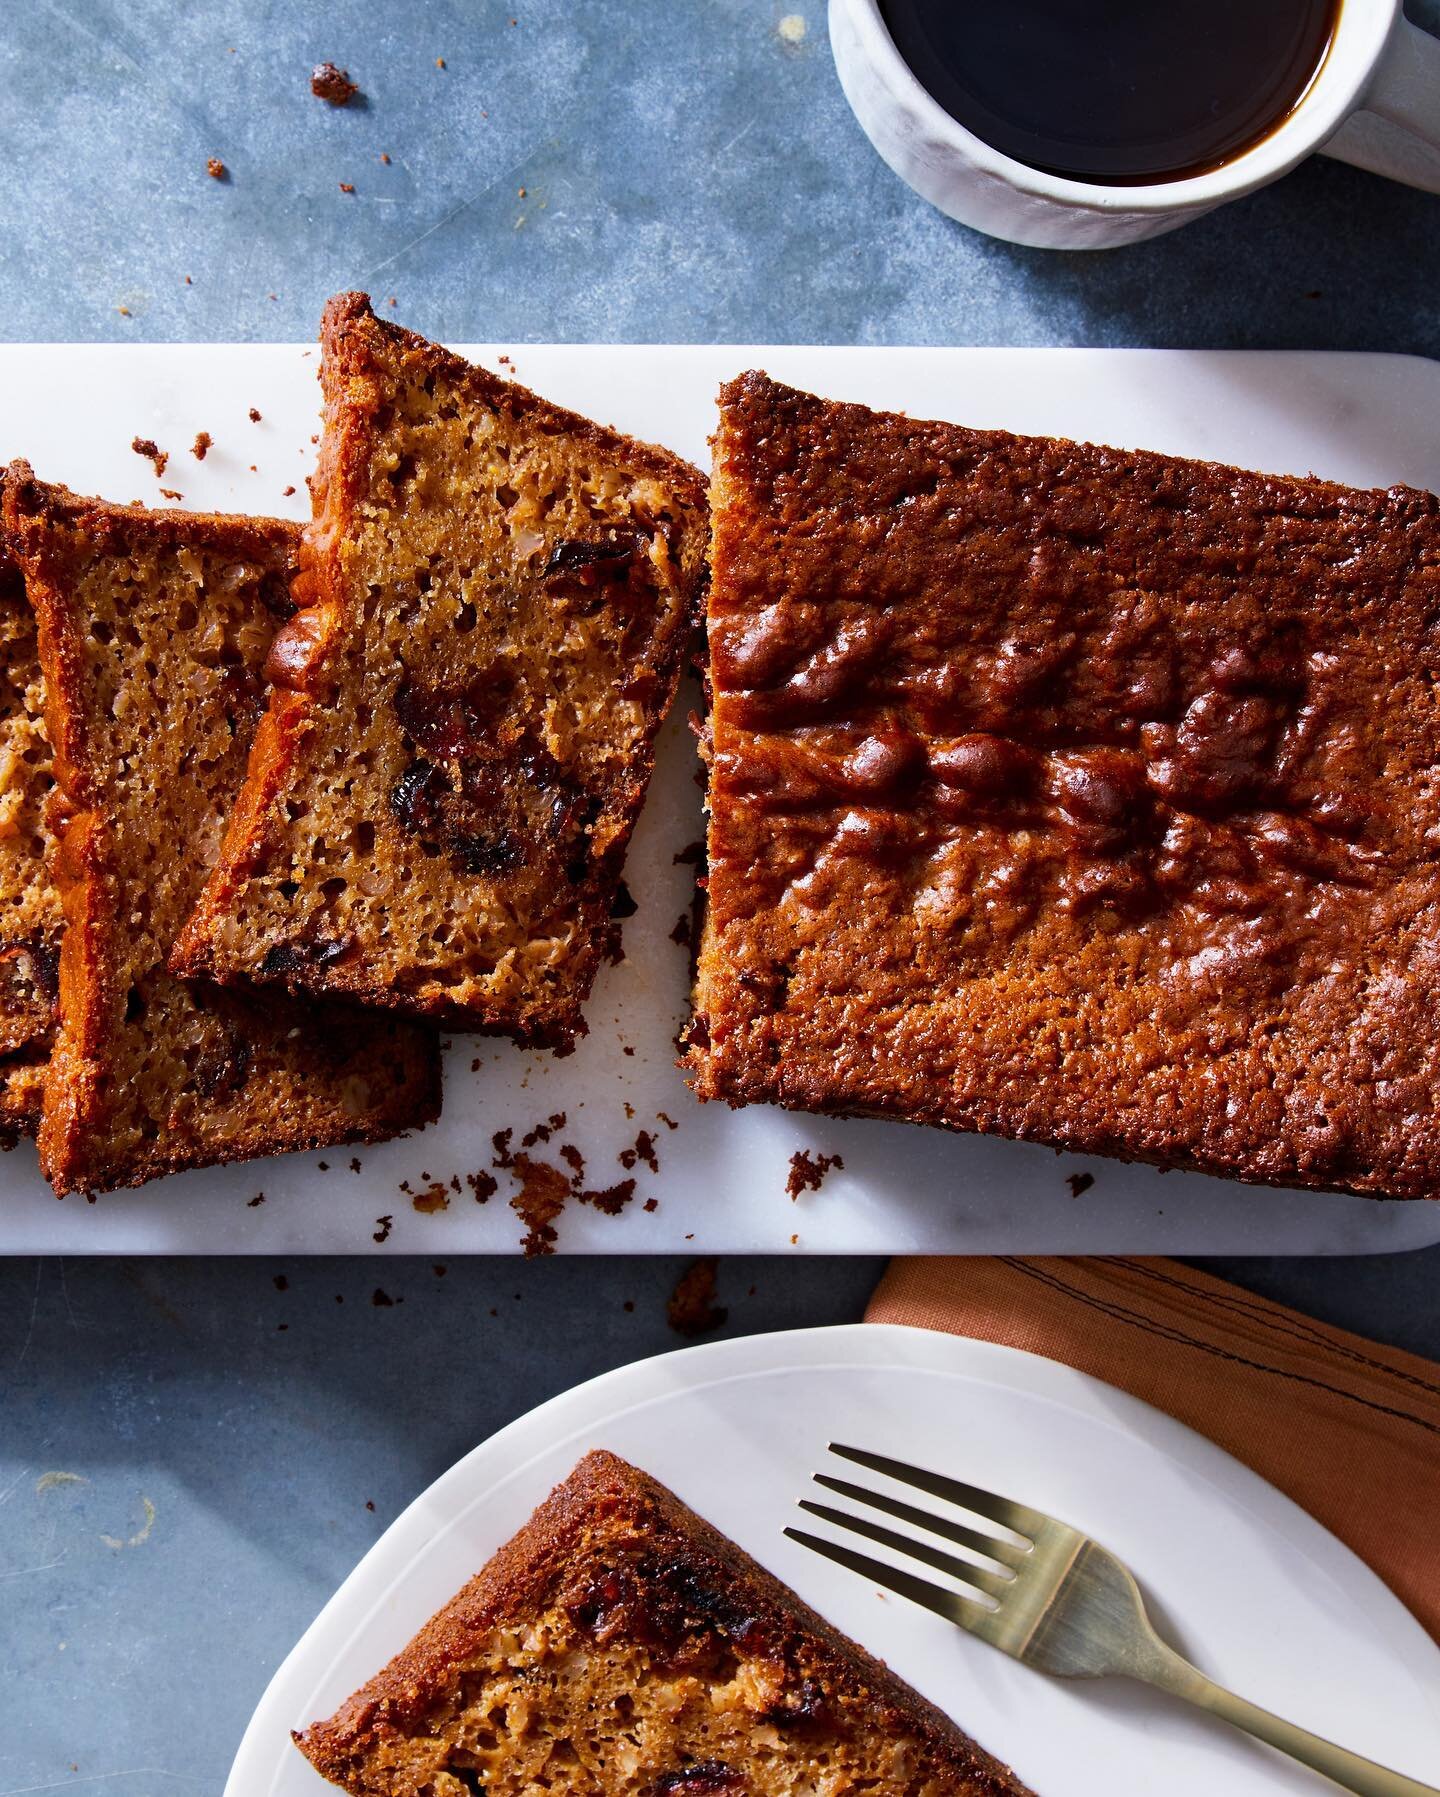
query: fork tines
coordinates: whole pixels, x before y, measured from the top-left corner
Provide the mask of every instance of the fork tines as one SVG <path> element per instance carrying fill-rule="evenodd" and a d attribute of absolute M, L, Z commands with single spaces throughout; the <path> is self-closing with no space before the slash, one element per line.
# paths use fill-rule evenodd
<path fill-rule="evenodd" d="M 992 1525 L 988 1532 L 855 1483 L 817 1472 L 815 1482 L 827 1490 L 925 1530 L 983 1557 L 981 1565 L 866 1518 L 808 1499 L 798 1500 L 801 1510 L 929 1566 L 960 1582 L 966 1589 L 954 1592 L 868 1555 L 795 1528 L 785 1528 L 785 1535 L 806 1547 L 954 1621 L 969 1620 L 977 1609 L 993 1609 L 1032 1547 L 1032 1537 L 1044 1519 L 1037 1513 L 982 1489 L 869 1451 L 831 1443 L 830 1452 L 949 1502 Z"/>

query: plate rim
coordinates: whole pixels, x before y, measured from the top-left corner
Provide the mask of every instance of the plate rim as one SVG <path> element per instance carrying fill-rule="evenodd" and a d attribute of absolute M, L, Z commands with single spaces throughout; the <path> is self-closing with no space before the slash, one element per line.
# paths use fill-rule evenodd
<path fill-rule="evenodd" d="M 272 1789 L 283 1760 L 266 1759 L 272 1735 L 290 1742 L 281 1700 L 302 1672 L 314 1686 L 326 1673 L 306 1663 L 319 1652 L 312 1639 L 329 1627 L 362 1625 L 361 1600 L 372 1615 L 418 1550 L 417 1532 L 435 1533 L 430 1508 L 465 1484 L 478 1460 L 500 1459 L 499 1470 L 465 1504 L 467 1511 L 526 1474 L 535 1461 L 574 1435 L 597 1396 L 634 1382 L 627 1411 L 672 1394 L 678 1387 L 659 1370 L 677 1364 L 685 1368 L 677 1386 L 688 1392 L 748 1374 L 776 1373 L 798 1363 L 833 1368 L 859 1363 L 883 1367 L 898 1353 L 918 1353 L 920 1360 L 972 1362 L 929 1369 L 1004 1387 L 1008 1382 L 1115 1428 L 1173 1463 L 1198 1458 L 1207 1488 L 1264 1529 L 1277 1531 L 1312 1567 L 1362 1609 L 1380 1647 L 1396 1659 L 1440 1728 L 1440 1649 L 1399 1597 L 1359 1555 L 1270 1481 L 1196 1429 L 1116 1385 L 1034 1351 L 914 1325 L 854 1323 L 769 1331 L 671 1349 L 614 1367 L 556 1393 L 475 1444 L 416 1494 L 366 1551 L 321 1608 L 269 1678 L 239 1741 L 222 1797 L 249 1797 Z M 593 1423 L 598 1447 L 615 1406 L 608 1405 Z M 1419 1677 L 1429 1659 L 1437 1675 L 1431 1692 Z M 448 1527 L 462 1514 L 458 1509 L 442 1519 Z"/>

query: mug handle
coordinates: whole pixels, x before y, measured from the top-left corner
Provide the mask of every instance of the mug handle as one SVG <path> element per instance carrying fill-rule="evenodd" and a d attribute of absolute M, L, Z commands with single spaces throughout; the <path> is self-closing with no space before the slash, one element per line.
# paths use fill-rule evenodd
<path fill-rule="evenodd" d="M 1320 148 L 1322 153 L 1430 193 L 1440 193 L 1440 40 L 1401 16 L 1360 106 Z"/>

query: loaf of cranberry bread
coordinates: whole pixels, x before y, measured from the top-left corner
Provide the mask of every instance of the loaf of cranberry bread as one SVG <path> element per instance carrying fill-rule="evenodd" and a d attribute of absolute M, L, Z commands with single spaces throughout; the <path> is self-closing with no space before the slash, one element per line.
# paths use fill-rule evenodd
<path fill-rule="evenodd" d="M 8 552 L 0 530 L 0 1140 L 34 1131 L 40 1085 L 37 1068 L 43 1068 L 53 1023 L 62 917 L 53 877 L 53 841 L 45 818 L 52 785 L 51 756 L 43 718 L 43 690 L 34 617 L 25 596 L 22 572 Z M 0 506 L 5 481 L 0 474 Z"/>
<path fill-rule="evenodd" d="M 438 1111 L 438 1049 L 432 1033 L 404 1020 L 298 1005 L 279 994 L 229 993 L 174 978 L 165 960 L 213 860 L 263 701 L 261 670 L 277 622 L 286 615 L 297 532 L 283 522 L 116 507 L 41 483 L 18 462 L 6 481 L 4 524 L 38 618 L 47 723 L 59 794 L 57 875 L 67 923 L 59 960 L 59 1025 L 47 1075 L 39 1140 L 42 1167 L 58 1192 L 102 1190 L 190 1167 L 333 1143 L 377 1139 L 430 1120 Z"/>
<path fill-rule="evenodd" d="M 967 429 L 826 402 L 751 372 L 724 389 L 714 463 L 708 900 L 689 1056 L 701 1097 L 894 1117 L 1275 1184 L 1408 1198 L 1440 1195 L 1440 710 L 1440 500 L 1420 490 L 1364 491 L 1154 455 Z"/>
<path fill-rule="evenodd" d="M 359 1797 L 523 1797 L 538 1790 L 565 1797 L 791 1797 L 820 1790 L 888 1797 L 1026 1797 L 1025 1787 L 958 1728 L 651 1478 L 610 1453 L 590 1453 L 521 1530 L 398 1656 L 332 1716 L 295 1736 L 299 1747 L 326 1778 Z"/>
<path fill-rule="evenodd" d="M 591 424 L 375 316 L 363 294 L 332 299 L 322 327 L 325 427 L 296 596 L 302 609 L 277 638 L 268 669 L 275 688 L 220 861 L 175 954 L 178 971 L 277 982 L 565 1048 L 582 1029 L 581 1006 L 616 929 L 611 917 L 625 848 L 651 773 L 654 738 L 686 659 L 704 564 L 707 520 L 703 477 L 672 455 Z"/>

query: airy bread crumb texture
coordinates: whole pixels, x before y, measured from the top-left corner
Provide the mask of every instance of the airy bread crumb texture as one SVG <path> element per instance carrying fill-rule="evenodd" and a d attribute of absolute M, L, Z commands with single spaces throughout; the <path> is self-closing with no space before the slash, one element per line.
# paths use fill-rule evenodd
<path fill-rule="evenodd" d="M 381 1675 L 296 1741 L 320 1771 L 358 1797 L 515 1797 L 541 1790 L 594 1797 L 1027 1797 L 1023 1786 L 949 1720 L 832 1628 L 664 1488 L 611 1454 L 591 1453 L 518 1535 Z"/>
<path fill-rule="evenodd" d="M 279 689 L 251 767 L 247 801 L 176 963 L 191 970 L 278 980 L 564 1046 L 582 1027 L 579 1008 L 615 930 L 609 914 L 626 845 L 650 772 L 654 734 L 681 672 L 703 567 L 706 511 L 701 476 L 674 458 L 593 426 L 374 317 L 361 295 L 330 302 L 323 331 L 326 430 L 296 594 L 303 609 L 277 642 L 269 668 Z"/>
<path fill-rule="evenodd" d="M 301 1007 L 268 994 L 228 993 L 178 980 L 166 970 L 165 959 L 215 857 L 263 699 L 261 671 L 278 620 L 287 615 L 295 529 L 278 521 L 161 514 L 104 505 L 41 484 L 17 463 L 7 483 L 7 525 L 40 618 L 47 714 L 62 804 L 58 876 L 68 922 L 60 959 L 60 1019 L 40 1133 L 42 1165 L 58 1190 L 103 1189 L 186 1167 L 392 1133 L 435 1114 L 437 1049 L 429 1034 L 397 1021 Z"/>

